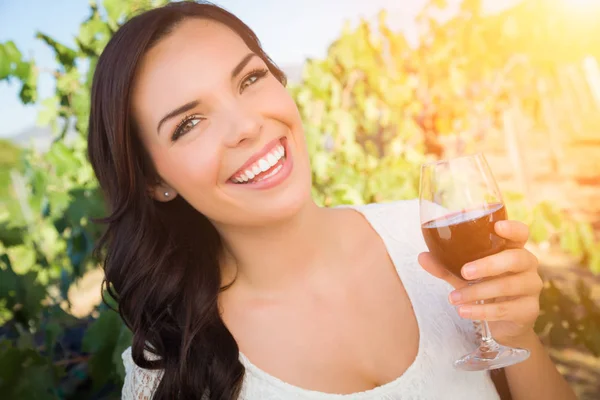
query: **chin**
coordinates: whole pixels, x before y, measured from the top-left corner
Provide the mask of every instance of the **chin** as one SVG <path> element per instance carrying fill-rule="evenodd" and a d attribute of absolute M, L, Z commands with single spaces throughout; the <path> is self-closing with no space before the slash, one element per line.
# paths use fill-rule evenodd
<path fill-rule="evenodd" d="M 241 213 L 231 213 L 239 216 L 237 223 L 241 225 L 263 226 L 268 224 L 282 222 L 293 218 L 314 202 L 311 196 L 311 186 L 310 175 L 304 177 L 299 177 L 284 188 L 276 193 L 266 194 L 257 199 L 248 199 L 239 203 Z"/>

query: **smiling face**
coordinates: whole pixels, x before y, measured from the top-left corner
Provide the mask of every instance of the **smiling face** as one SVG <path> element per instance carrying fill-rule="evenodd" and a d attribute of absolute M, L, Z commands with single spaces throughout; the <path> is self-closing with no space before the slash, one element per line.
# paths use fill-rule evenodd
<path fill-rule="evenodd" d="M 189 19 L 182 22 L 166 37 L 149 50 L 143 59 L 136 74 L 131 105 L 139 135 L 162 181 L 153 191 L 157 200 L 167 201 L 180 194 L 195 208 L 217 224 L 240 226 L 262 225 L 290 217 L 310 201 L 310 170 L 301 121 L 296 105 L 285 88 L 269 70 L 265 61 L 251 51 L 241 38 L 227 26 L 210 20 Z"/>

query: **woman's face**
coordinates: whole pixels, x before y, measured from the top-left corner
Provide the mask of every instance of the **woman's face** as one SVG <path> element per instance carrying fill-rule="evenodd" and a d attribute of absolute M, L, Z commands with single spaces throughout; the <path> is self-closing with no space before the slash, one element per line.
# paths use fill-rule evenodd
<path fill-rule="evenodd" d="M 310 199 L 310 170 L 301 121 L 296 105 L 283 85 L 270 73 L 265 62 L 251 51 L 237 34 L 224 25 L 210 20 L 189 19 L 179 25 L 144 56 L 134 82 L 132 110 L 143 143 L 149 154 L 163 183 L 153 188 L 154 197 L 160 201 L 167 201 L 180 194 L 195 208 L 217 224 L 239 226 L 262 225 L 289 217 Z"/>

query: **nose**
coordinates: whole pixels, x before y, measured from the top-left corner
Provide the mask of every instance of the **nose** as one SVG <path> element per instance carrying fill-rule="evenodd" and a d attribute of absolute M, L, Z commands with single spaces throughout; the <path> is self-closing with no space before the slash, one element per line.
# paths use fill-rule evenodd
<path fill-rule="evenodd" d="M 252 109 L 248 105 L 238 104 L 234 107 L 229 108 L 227 118 L 230 122 L 228 131 L 225 137 L 225 145 L 229 147 L 236 147 L 245 142 L 250 142 L 260 136 L 263 126 L 264 120 L 261 114 Z"/>

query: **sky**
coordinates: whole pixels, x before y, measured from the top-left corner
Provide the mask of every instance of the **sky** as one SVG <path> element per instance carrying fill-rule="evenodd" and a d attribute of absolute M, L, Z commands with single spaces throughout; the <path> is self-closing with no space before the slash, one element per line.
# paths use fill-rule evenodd
<path fill-rule="evenodd" d="M 324 57 L 329 44 L 337 38 L 345 21 L 355 22 L 361 17 L 371 18 L 384 8 L 388 11 L 390 24 L 394 27 L 405 30 L 407 34 L 414 37 L 413 19 L 427 0 L 213 0 L 218 4 L 233 12 L 256 32 L 266 51 L 277 64 L 281 66 L 301 64 L 307 57 Z M 35 37 L 36 32 L 43 32 L 60 42 L 74 47 L 73 38 L 77 35 L 80 23 L 89 16 L 89 0 L 0 0 L 0 43 L 12 39 L 26 57 L 35 59 L 37 66 L 49 71 L 56 67 L 52 50 Z M 0 137 L 12 136 L 35 125 L 38 106 L 23 106 L 18 99 L 19 84 L 2 81 L 0 85 Z M 53 94 L 53 80 L 48 73 L 42 73 L 39 83 L 40 100 Z M 493 8 L 516 0 L 486 0 Z"/>

